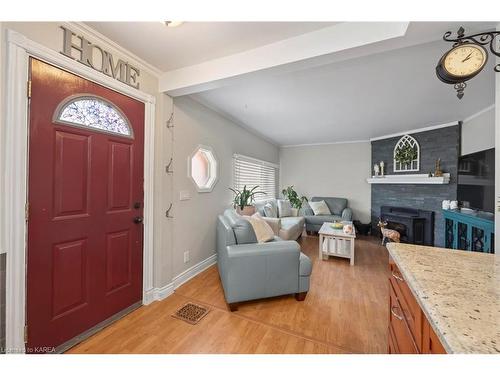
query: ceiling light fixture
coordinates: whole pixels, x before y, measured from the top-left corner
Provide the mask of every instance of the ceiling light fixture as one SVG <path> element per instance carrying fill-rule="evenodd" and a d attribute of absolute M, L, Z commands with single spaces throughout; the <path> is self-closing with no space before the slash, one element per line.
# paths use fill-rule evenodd
<path fill-rule="evenodd" d="M 177 27 L 184 23 L 183 21 L 164 21 L 165 25 L 168 27 Z"/>

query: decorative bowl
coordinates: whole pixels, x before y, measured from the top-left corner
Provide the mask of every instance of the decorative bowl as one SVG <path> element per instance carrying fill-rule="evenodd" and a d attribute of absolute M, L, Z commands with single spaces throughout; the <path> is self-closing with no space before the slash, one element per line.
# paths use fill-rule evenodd
<path fill-rule="evenodd" d="M 344 224 L 340 222 L 335 222 L 331 224 L 331 227 L 334 229 L 343 229 Z"/>

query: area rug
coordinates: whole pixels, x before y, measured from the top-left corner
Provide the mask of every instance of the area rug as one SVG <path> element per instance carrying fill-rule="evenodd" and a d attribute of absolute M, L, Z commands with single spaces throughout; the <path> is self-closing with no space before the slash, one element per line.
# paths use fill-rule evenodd
<path fill-rule="evenodd" d="M 173 317 L 194 325 L 200 322 L 202 318 L 206 316 L 210 310 L 208 308 L 189 302 L 177 310 L 172 316 Z"/>

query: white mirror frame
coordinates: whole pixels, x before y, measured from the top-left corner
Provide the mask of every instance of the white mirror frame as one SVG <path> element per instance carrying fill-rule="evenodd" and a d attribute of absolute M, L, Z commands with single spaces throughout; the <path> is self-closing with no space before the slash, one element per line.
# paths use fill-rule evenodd
<path fill-rule="evenodd" d="M 219 172 L 218 167 L 218 160 L 212 147 L 199 144 L 195 149 L 189 156 L 187 161 L 188 167 L 188 176 L 191 180 L 199 193 L 211 192 L 215 186 L 218 180 L 218 176 Z M 209 176 L 210 174 L 209 180 L 206 186 L 202 187 L 199 186 L 192 176 L 192 159 L 199 151 L 203 151 L 208 156 L 210 165 Z"/>
<path fill-rule="evenodd" d="M 406 134 L 400 138 L 396 144 L 393 150 L 393 172 L 401 172 L 420 171 L 420 146 L 417 140 L 409 134 Z M 411 163 L 410 167 L 403 166 L 395 160 L 396 153 L 399 147 L 405 144 L 409 144 L 415 146 L 416 146 L 417 152 L 417 157 Z"/>

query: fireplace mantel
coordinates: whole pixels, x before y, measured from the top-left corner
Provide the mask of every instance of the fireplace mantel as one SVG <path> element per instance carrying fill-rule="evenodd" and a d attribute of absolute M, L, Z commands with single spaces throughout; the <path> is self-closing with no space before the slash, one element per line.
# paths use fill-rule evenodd
<path fill-rule="evenodd" d="M 366 181 L 370 184 L 449 184 L 450 180 L 450 173 L 445 173 L 440 177 L 431 177 L 427 174 L 398 174 L 386 175 L 382 177 L 375 177 L 367 178 Z"/>

